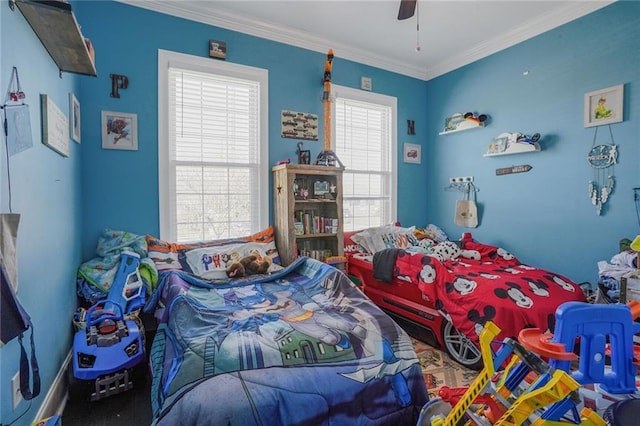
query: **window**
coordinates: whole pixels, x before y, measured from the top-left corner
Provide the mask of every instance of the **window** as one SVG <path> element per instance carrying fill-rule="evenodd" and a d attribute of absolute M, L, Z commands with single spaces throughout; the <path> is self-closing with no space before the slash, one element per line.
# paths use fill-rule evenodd
<path fill-rule="evenodd" d="M 335 97 L 333 119 L 335 150 L 336 154 L 345 167 L 343 178 L 343 202 L 344 230 L 349 231 L 387 224 L 396 220 L 396 182 L 397 178 L 396 163 L 397 142 L 396 137 L 396 98 L 333 85 L 332 92 Z"/>
<path fill-rule="evenodd" d="M 159 198 L 160 237 L 166 241 L 185 242 L 246 236 L 266 228 L 268 221 L 268 184 L 267 71 L 260 69 L 193 56 L 159 50 L 158 106 L 159 116 Z"/>

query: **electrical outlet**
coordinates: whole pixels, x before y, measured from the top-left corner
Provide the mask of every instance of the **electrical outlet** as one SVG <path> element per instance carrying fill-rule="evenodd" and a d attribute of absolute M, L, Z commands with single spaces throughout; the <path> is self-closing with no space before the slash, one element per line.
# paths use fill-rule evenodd
<path fill-rule="evenodd" d="M 23 399 L 20 389 L 20 371 L 16 372 L 12 379 L 12 395 L 13 409 L 15 410 L 22 401 Z"/>

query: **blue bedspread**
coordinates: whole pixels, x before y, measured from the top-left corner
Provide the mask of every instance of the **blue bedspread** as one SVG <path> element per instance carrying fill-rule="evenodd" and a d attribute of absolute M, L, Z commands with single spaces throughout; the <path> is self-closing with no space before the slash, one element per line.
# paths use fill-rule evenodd
<path fill-rule="evenodd" d="M 163 273 L 158 287 L 145 309 L 156 313 L 161 321 L 149 355 L 153 377 L 151 398 L 155 425 L 196 424 L 219 425 L 415 425 L 420 409 L 427 399 L 426 387 L 419 364 L 408 336 L 385 314 L 363 295 L 359 289 L 340 271 L 326 264 L 307 258 L 301 258 L 277 274 L 245 280 L 213 284 L 180 272 Z"/>

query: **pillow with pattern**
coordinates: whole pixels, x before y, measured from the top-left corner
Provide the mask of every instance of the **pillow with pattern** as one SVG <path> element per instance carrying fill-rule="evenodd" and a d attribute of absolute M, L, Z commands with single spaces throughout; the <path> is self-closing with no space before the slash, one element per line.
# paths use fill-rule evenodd
<path fill-rule="evenodd" d="M 417 245 L 418 241 L 414 234 L 414 227 L 406 228 L 393 225 L 384 226 L 366 229 L 351 236 L 351 240 L 363 248 L 368 253 L 373 254 L 386 248 L 405 248 Z"/>
<path fill-rule="evenodd" d="M 352 238 L 363 230 L 359 230 L 357 231 L 350 231 L 344 232 L 344 254 L 347 256 L 358 253 L 366 253 L 366 249 Z"/>
<path fill-rule="evenodd" d="M 161 240 L 150 235 L 146 236 L 149 255 L 159 272 L 170 270 L 181 270 L 205 279 L 215 279 L 226 278 L 226 266 L 232 262 L 250 254 L 255 254 L 259 256 L 269 256 L 273 262 L 269 272 L 281 269 L 279 255 L 275 242 L 274 228 L 270 227 L 258 233 L 246 237 L 231 239 L 204 241 L 186 244 L 172 243 Z"/>

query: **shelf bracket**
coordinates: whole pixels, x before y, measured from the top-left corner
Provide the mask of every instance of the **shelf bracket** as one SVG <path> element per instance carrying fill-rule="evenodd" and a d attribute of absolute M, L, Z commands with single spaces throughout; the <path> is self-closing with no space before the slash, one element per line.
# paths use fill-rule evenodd
<path fill-rule="evenodd" d="M 8 3 L 11 10 L 14 11 L 15 9 L 15 1 L 17 0 L 8 0 Z"/>

